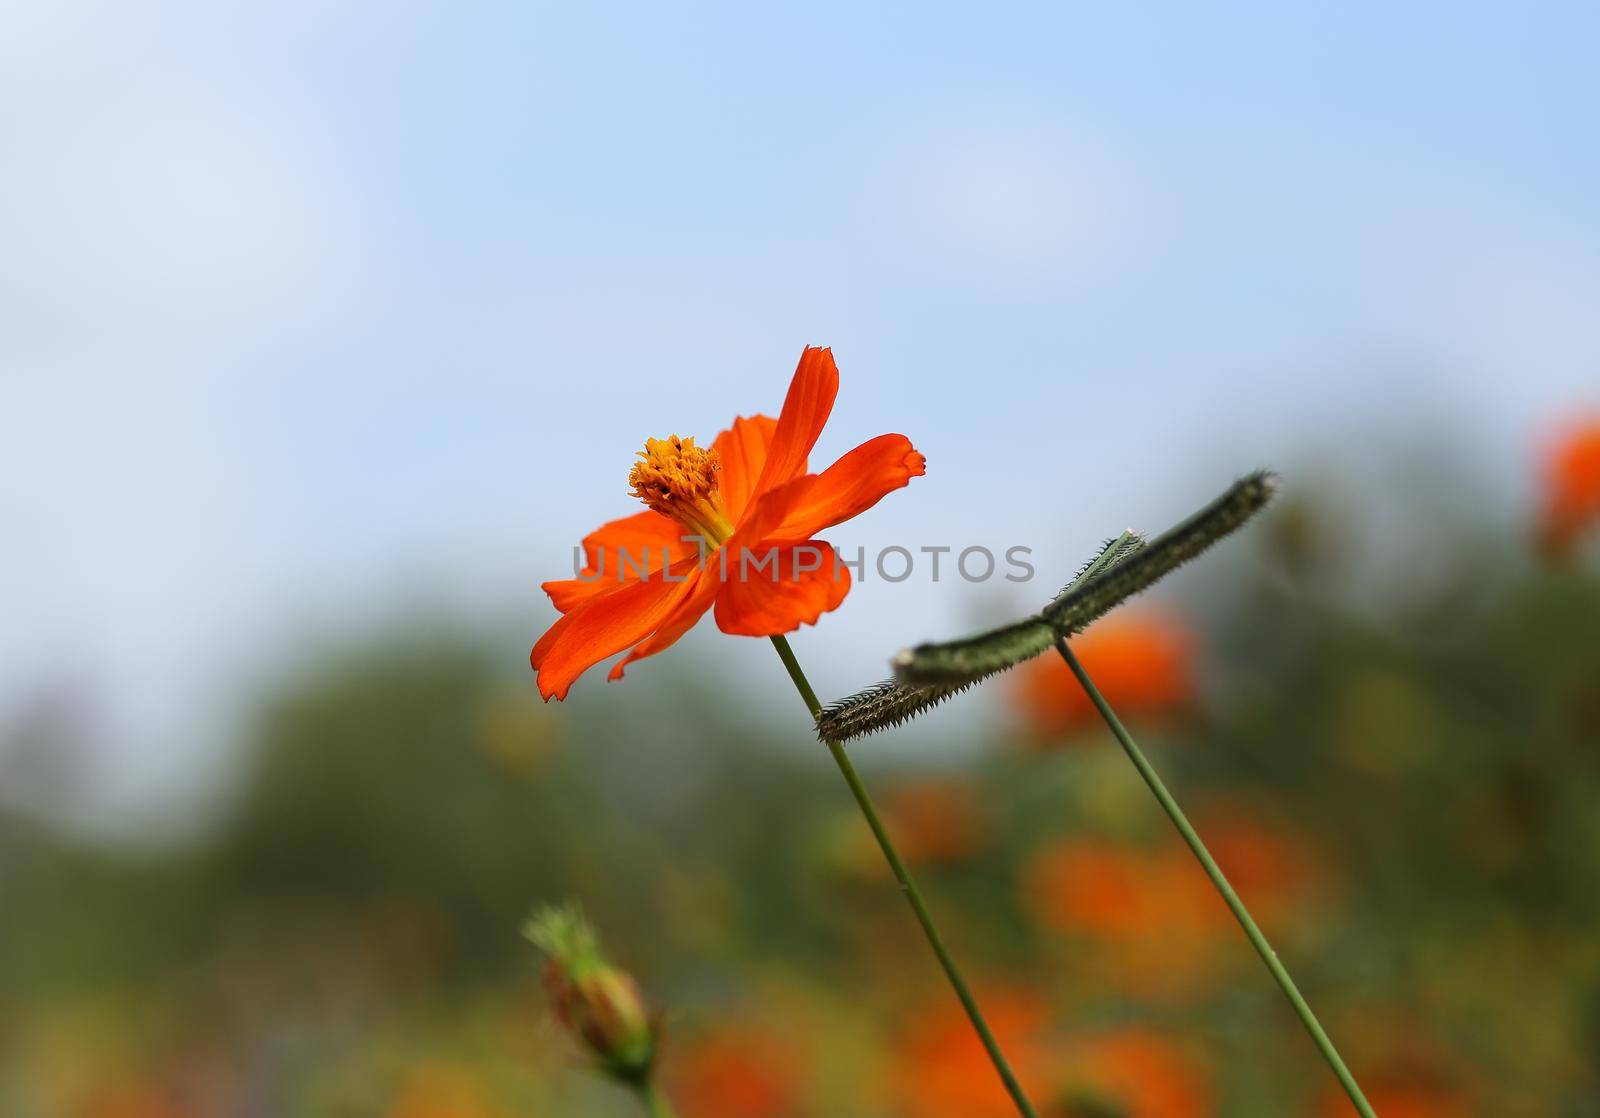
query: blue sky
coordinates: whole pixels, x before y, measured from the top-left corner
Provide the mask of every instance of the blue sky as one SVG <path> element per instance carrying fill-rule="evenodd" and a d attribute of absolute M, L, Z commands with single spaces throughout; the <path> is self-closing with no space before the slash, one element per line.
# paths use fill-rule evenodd
<path fill-rule="evenodd" d="M 1242 470 L 1269 462 L 1359 474 L 1374 447 L 1445 439 L 1467 448 L 1509 516 L 1526 489 L 1533 441 L 1554 420 L 1600 395 L 1600 182 L 1593 8 L 1549 6 L 1050 5 L 998 7 L 183 4 L 14 1 L 0 13 L 0 369 L 0 510 L 8 525 L 6 638 L 0 646 L 0 718 L 65 677 L 93 690 L 107 748 L 134 799 L 174 785 L 211 753 L 239 698 L 305 634 L 361 626 L 423 587 L 531 639 L 551 617 L 536 583 L 567 568 L 571 543 L 601 520 L 627 513 L 627 464 L 647 434 L 715 434 L 734 414 L 776 409 L 802 343 L 834 345 L 845 383 L 819 462 L 882 430 L 904 430 L 930 456 L 929 476 L 844 530 L 836 543 L 1033 545 L 1049 584 L 1108 530 L 1165 524 Z M 898 644 L 969 623 L 1005 591 L 914 582 L 864 587 L 799 648 L 829 655 L 818 687 L 832 694 L 873 678 Z M 733 658 L 708 624 L 686 642 L 694 655 Z M 739 662 L 741 685 L 779 686 L 782 677 Z M 628 701 L 585 680 L 573 702 Z"/>

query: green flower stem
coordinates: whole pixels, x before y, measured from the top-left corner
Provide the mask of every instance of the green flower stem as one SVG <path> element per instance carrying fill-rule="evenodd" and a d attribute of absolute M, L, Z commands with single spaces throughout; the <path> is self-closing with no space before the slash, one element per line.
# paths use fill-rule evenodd
<path fill-rule="evenodd" d="M 842 744 L 830 741 L 827 745 L 946 975 L 1005 1087 L 1023 1118 L 1037 1118 L 1036 1112 L 1025 1095 L 967 984 L 945 945 L 922 896 L 891 840 L 866 789 Z M 778 635 L 770 638 L 814 720 L 821 714 L 822 706 L 799 665 L 785 637 Z"/>
<path fill-rule="evenodd" d="M 1288 972 L 1177 803 L 1066 643 L 1058 636 L 1056 648 L 1210 879 L 1283 992 L 1356 1109 L 1363 1118 L 1376 1118 L 1375 1112 Z"/>
<path fill-rule="evenodd" d="M 653 1080 L 648 1080 L 638 1087 L 641 1100 L 650 1118 L 676 1118 L 675 1111 L 666 1097 L 655 1084 Z"/>

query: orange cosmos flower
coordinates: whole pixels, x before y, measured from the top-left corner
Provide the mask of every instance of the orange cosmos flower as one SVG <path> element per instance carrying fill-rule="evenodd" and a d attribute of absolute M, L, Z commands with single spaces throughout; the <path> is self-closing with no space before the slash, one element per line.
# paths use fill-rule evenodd
<path fill-rule="evenodd" d="M 1068 1117 L 1113 1114 L 1136 1118 L 1206 1118 L 1214 1112 L 1209 1074 L 1192 1052 L 1160 1034 L 1133 1026 L 1086 1039 L 1074 1046 L 1068 1058 L 1063 1111 Z"/>
<path fill-rule="evenodd" d="M 1106 940 L 1132 940 L 1180 928 L 1191 935 L 1206 931 L 1213 922 L 1206 881 L 1197 868 L 1185 863 L 1179 852 L 1164 845 L 1152 849 L 1091 838 L 1063 838 L 1035 853 L 1022 878 L 1023 900 L 1047 928 Z"/>
<path fill-rule="evenodd" d="M 753 1029 L 729 1029 L 695 1043 L 683 1056 L 673 1080 L 673 1092 L 685 1113 L 704 1118 L 791 1118 L 798 1114 L 808 1074 L 791 1038 Z"/>
<path fill-rule="evenodd" d="M 939 869 L 956 866 L 971 859 L 985 843 L 986 823 L 978 792 L 972 781 L 956 776 L 921 776 L 905 779 L 885 790 L 879 810 L 904 862 L 909 866 Z M 860 827 L 860 819 L 843 813 L 836 820 L 836 830 L 829 833 L 823 851 L 831 869 L 857 881 L 880 881 L 891 874 L 870 832 Z"/>
<path fill-rule="evenodd" d="M 386 1112 L 387 1118 L 503 1118 L 505 1113 L 489 1101 L 481 1084 L 470 1074 L 463 1069 L 443 1064 L 428 1064 L 413 1070 L 404 1080 L 397 1095 Z"/>
<path fill-rule="evenodd" d="M 917 1118 L 1008 1118 L 1016 1109 L 961 1007 L 941 1002 L 917 1020 L 895 1054 L 895 1065 L 890 1079 L 903 1114 Z M 989 1025 L 1030 1095 L 1047 1064 L 1046 1052 L 1048 1008 L 1040 999 L 1024 993 L 1001 990 L 987 992 L 980 998 Z"/>
<path fill-rule="evenodd" d="M 1062 931 L 1110 939 L 1134 939 L 1159 929 L 1179 930 L 1197 940 L 1205 931 L 1229 928 L 1232 918 L 1224 903 L 1216 896 L 1187 849 L 1170 839 L 1152 847 L 1070 835 L 1045 845 L 1031 857 L 1022 879 L 1023 899 L 1046 926 Z M 1209 849 L 1231 882 L 1264 923 L 1284 921 L 1319 886 L 1303 838 L 1286 827 L 1272 825 L 1236 807 L 1217 806 L 1198 812 Z"/>
<path fill-rule="evenodd" d="M 177 1104 L 170 1090 L 154 1083 L 135 1080 L 96 1091 L 84 1105 L 73 1110 L 81 1118 L 184 1118 L 189 1112 Z"/>
<path fill-rule="evenodd" d="M 1324 868 L 1328 860 L 1314 858 L 1311 838 L 1285 822 L 1269 820 L 1238 804 L 1216 803 L 1201 807 L 1195 812 L 1196 826 L 1222 871 L 1250 908 L 1257 921 L 1270 933 L 1287 930 L 1286 925 L 1307 902 L 1337 895 L 1337 883 Z M 1225 928 L 1233 920 L 1221 899 L 1208 892 L 1208 910 L 1213 920 Z"/>
<path fill-rule="evenodd" d="M 1212 906 L 1222 908 L 1197 865 L 1188 864 L 1164 845 L 1153 849 L 1090 838 L 1068 838 L 1043 848 L 1029 859 L 1020 882 L 1022 903 L 1045 930 L 1070 936 L 1070 957 L 1085 982 L 1149 1004 L 1188 1004 L 1212 987 L 1217 979 L 1216 953 L 1227 929 L 1213 917 Z"/>
<path fill-rule="evenodd" d="M 1122 716 L 1136 718 L 1163 715 L 1189 701 L 1194 694 L 1191 674 L 1192 640 L 1188 629 L 1179 622 L 1157 613 L 1116 614 L 1094 625 L 1072 643 L 1074 651 L 1107 700 Z M 1030 732 L 1040 740 L 1078 731 L 1098 721 L 1098 713 L 1058 656 L 1033 659 L 1017 669 L 1018 695 Z"/>
<path fill-rule="evenodd" d="M 1600 521 L 1600 414 L 1571 426 L 1566 433 L 1548 446 L 1542 466 L 1543 505 L 1540 516 L 1540 539 L 1547 552 L 1555 556 L 1564 555 L 1574 547 L 1584 532 Z"/>
<path fill-rule="evenodd" d="M 830 349 L 808 346 L 803 352 L 779 417 L 738 418 L 705 449 L 689 438 L 648 439 L 629 476 L 634 493 L 649 509 L 604 525 L 582 541 L 588 565 L 578 578 L 546 582 L 543 587 L 563 616 L 538 640 L 530 655 L 542 697 L 563 699 L 579 674 L 619 651 L 633 650 L 611 670 L 610 679 L 620 678 L 626 664 L 670 647 L 712 608 L 720 630 L 735 635 L 770 636 L 789 632 L 838 607 L 851 587 L 848 571 L 815 533 L 854 517 L 925 471 L 925 459 L 903 434 L 885 434 L 861 444 L 819 474 L 807 473 L 807 460 L 831 412 L 840 378 Z"/>
<path fill-rule="evenodd" d="M 976 790 L 969 781 L 956 777 L 925 777 L 905 781 L 888 789 L 884 798 L 883 813 L 898 843 L 901 855 L 908 864 L 938 866 L 958 864 L 971 856 L 981 844 L 983 828 L 982 812 Z"/>

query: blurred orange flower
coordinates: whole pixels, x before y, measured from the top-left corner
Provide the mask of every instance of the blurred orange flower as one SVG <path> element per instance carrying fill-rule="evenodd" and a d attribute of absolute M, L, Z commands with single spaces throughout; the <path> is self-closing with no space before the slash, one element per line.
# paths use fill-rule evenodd
<path fill-rule="evenodd" d="M 1576 546 L 1583 534 L 1600 521 L 1600 414 L 1573 424 L 1545 448 L 1541 469 L 1542 504 L 1539 525 L 1540 542 L 1548 554 L 1559 556 L 1567 554 Z"/>
<path fill-rule="evenodd" d="M 980 798 L 970 778 L 952 775 L 908 777 L 887 788 L 880 798 L 880 809 L 885 823 L 904 861 L 910 866 L 939 868 L 961 864 L 976 855 L 983 841 L 985 828 Z M 822 849 L 832 868 L 858 881 L 880 881 L 891 873 L 872 836 L 855 813 L 840 813 Z"/>
<path fill-rule="evenodd" d="M 671 1069 L 672 1094 L 682 1113 L 700 1118 L 788 1118 L 803 1111 L 802 1089 L 807 1076 L 791 1039 L 751 1028 L 729 1029 L 704 1038 L 680 1052 Z"/>
<path fill-rule="evenodd" d="M 75 1111 L 80 1118 L 184 1118 L 190 1112 L 178 1106 L 170 1090 L 154 1082 L 130 1081 L 101 1089 L 93 1094 L 86 1104 Z"/>
<path fill-rule="evenodd" d="M 426 1064 L 415 1069 L 406 1077 L 386 1114 L 386 1118 L 507 1118 L 507 1112 L 493 1105 L 474 1076 L 463 1069 L 445 1064 Z"/>
<path fill-rule="evenodd" d="M 902 856 L 908 863 L 922 865 L 954 865 L 972 856 L 981 842 L 983 826 L 979 799 L 969 779 L 953 777 L 925 777 L 901 781 L 885 792 L 882 803 L 884 816 Z M 875 866 L 881 864 L 881 859 L 874 859 Z"/>
<path fill-rule="evenodd" d="M 1172 617 L 1147 611 L 1142 613 L 1116 614 L 1094 625 L 1072 643 L 1074 652 L 1114 709 L 1123 717 L 1151 718 L 1170 714 L 1193 698 L 1192 661 L 1193 640 L 1189 628 Z M 1098 714 L 1064 663 L 1055 655 L 1037 657 L 1018 668 L 1017 695 L 1029 730 L 1036 739 L 1046 740 L 1077 732 L 1098 721 Z"/>
<path fill-rule="evenodd" d="M 1201 1062 L 1188 1050 L 1169 1039 L 1145 1029 L 1127 1028 L 1088 1039 L 1074 1046 L 1066 1062 L 1068 1071 L 1060 1091 L 1063 1118 L 1114 1114 L 1128 1118 L 1205 1118 L 1214 1113 L 1209 1076 Z"/>
<path fill-rule="evenodd" d="M 903 434 L 883 434 L 860 445 L 819 474 L 808 473 L 808 458 L 831 412 L 840 379 L 831 350 L 809 346 L 803 351 L 779 417 L 740 417 L 707 448 L 697 447 L 692 438 L 648 439 L 628 478 L 647 510 L 604 525 L 582 541 L 588 565 L 580 577 L 542 584 L 562 616 L 537 642 L 529 655 L 542 697 L 563 699 L 578 676 L 610 655 L 633 648 L 609 673 L 616 680 L 627 664 L 670 647 L 714 607 L 718 628 L 735 635 L 770 636 L 792 631 L 840 605 L 851 586 L 848 570 L 815 533 L 855 517 L 926 470 L 924 458 Z"/>
<path fill-rule="evenodd" d="M 893 1075 L 894 1097 L 907 1118 L 1013 1118 L 1016 1109 L 960 1005 L 953 1002 L 942 1003 L 917 1021 L 896 1052 Z M 1044 1060 L 1044 1028 L 1048 1012 L 1043 1002 L 1023 993 L 990 990 L 979 995 L 985 1017 L 1025 1090 L 1033 1095 Z"/>
<path fill-rule="evenodd" d="M 1040 847 L 1026 862 L 1019 882 L 1021 904 L 1045 930 L 1090 941 L 1091 974 L 1149 1001 L 1182 1001 L 1227 976 L 1219 954 L 1235 942 L 1234 919 L 1187 848 L 1171 835 L 1152 843 L 1136 843 L 1089 836 L 1065 836 Z M 1292 917 L 1318 881 L 1308 874 L 1304 841 L 1291 830 L 1269 824 L 1237 808 L 1214 807 L 1197 815 L 1199 830 L 1230 880 L 1269 931 Z"/>
<path fill-rule="evenodd" d="M 1213 922 L 1207 882 L 1198 867 L 1184 860 L 1188 852 L 1165 845 L 1155 848 L 1120 844 L 1098 839 L 1070 837 L 1044 847 L 1033 856 L 1023 873 L 1024 903 L 1045 926 L 1057 931 L 1108 939 L 1136 938 L 1160 930 L 1167 932 L 1202 931 Z"/>
<path fill-rule="evenodd" d="M 1314 891 L 1327 887 L 1326 859 L 1313 858 L 1308 852 L 1308 839 L 1294 828 L 1268 821 L 1237 805 L 1214 804 L 1198 808 L 1194 814 L 1195 825 L 1220 868 L 1251 910 L 1257 921 L 1270 930 L 1282 921 Z M 1232 919 L 1220 899 L 1211 894 L 1210 914 L 1223 923 Z"/>

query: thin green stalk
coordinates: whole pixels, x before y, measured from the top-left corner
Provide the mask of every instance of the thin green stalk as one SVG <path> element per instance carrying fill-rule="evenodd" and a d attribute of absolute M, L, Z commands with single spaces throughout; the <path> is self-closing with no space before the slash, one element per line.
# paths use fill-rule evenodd
<path fill-rule="evenodd" d="M 675 1111 L 666 1097 L 659 1089 L 652 1080 L 647 1080 L 638 1089 L 641 1100 L 650 1118 L 676 1118 Z"/>
<path fill-rule="evenodd" d="M 1024 1118 L 1037 1118 L 1036 1112 L 1024 1093 L 967 984 L 945 945 L 919 890 L 893 844 L 864 785 L 843 746 L 831 741 L 826 743 L 935 954 L 1008 1093 Z M 821 715 L 822 706 L 799 665 L 787 640 L 779 634 L 771 639 L 791 678 L 814 719 Z"/>
<path fill-rule="evenodd" d="M 1283 992 L 1356 1109 L 1363 1118 L 1377 1118 L 1356 1081 L 1286 969 L 1177 803 L 1064 640 L 1057 637 L 1056 648 L 1210 879 Z"/>

